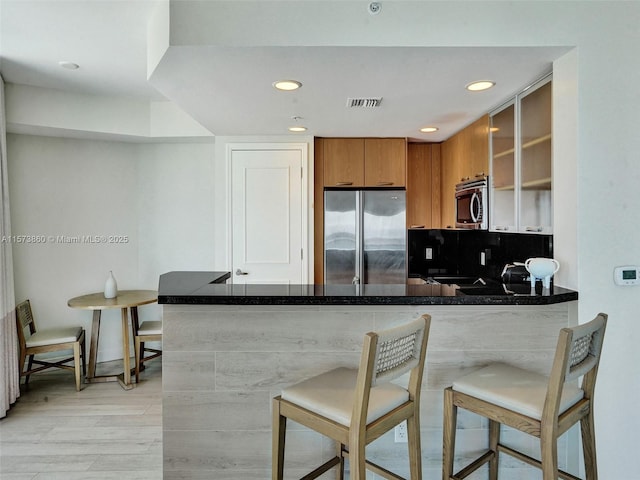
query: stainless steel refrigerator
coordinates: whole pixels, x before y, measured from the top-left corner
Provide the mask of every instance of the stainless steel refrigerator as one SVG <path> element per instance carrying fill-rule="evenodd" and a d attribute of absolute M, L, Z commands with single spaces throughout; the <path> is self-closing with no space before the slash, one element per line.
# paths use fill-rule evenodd
<path fill-rule="evenodd" d="M 341 190 L 325 190 L 324 235 L 324 262 L 325 284 L 406 284 L 406 194 L 404 190 Z"/>

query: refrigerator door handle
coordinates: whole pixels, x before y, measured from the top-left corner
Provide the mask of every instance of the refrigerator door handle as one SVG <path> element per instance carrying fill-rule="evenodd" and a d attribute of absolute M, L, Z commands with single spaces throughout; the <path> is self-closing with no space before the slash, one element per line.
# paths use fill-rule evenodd
<path fill-rule="evenodd" d="M 357 217 L 356 234 L 356 274 L 354 278 L 354 284 L 367 283 L 364 273 L 365 266 L 364 262 L 364 191 L 357 191 L 356 200 L 356 213 Z"/>

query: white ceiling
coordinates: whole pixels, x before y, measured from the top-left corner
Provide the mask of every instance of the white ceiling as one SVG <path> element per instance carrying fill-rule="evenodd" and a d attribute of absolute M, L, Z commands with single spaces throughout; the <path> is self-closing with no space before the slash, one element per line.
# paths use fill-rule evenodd
<path fill-rule="evenodd" d="M 296 122 L 309 128 L 308 134 L 319 136 L 397 136 L 429 141 L 442 141 L 484 113 L 496 107 L 527 85 L 551 70 L 552 62 L 568 50 L 562 47 L 482 48 L 438 47 L 247 47 L 201 46 L 170 48 L 151 77 L 147 80 L 147 25 L 157 1 L 81 0 L 68 1 L 0 0 L 0 72 L 6 82 L 91 94 L 173 101 L 215 135 L 287 135 L 287 127 L 295 123 L 292 117 L 303 117 Z M 347 97 L 383 97 L 381 107 L 374 109 L 347 109 Z M 277 92 L 271 83 L 284 77 L 302 81 L 304 87 L 294 92 Z M 470 93 L 464 88 L 467 83 L 481 79 L 492 79 L 497 86 L 483 93 Z M 60 67 L 58 61 L 72 61 L 81 66 L 73 72 Z M 435 134 L 421 134 L 419 127 L 437 125 L 441 130 Z"/>

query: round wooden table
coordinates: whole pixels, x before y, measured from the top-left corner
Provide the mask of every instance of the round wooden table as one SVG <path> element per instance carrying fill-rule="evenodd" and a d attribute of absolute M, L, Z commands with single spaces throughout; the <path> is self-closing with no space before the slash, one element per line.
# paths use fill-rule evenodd
<path fill-rule="evenodd" d="M 84 295 L 73 298 L 68 301 L 68 306 L 73 308 L 93 310 L 93 316 L 89 360 L 89 366 L 86 379 L 86 383 L 95 383 L 113 381 L 118 381 L 125 390 L 132 389 L 129 343 L 128 322 L 129 317 L 128 313 L 130 309 L 132 326 L 137 326 L 138 320 L 137 307 L 157 302 L 157 290 L 119 290 L 117 297 L 107 299 L 102 292 Z M 99 337 L 99 333 L 102 309 L 121 308 L 123 353 L 124 370 L 122 374 L 95 376 Z"/>

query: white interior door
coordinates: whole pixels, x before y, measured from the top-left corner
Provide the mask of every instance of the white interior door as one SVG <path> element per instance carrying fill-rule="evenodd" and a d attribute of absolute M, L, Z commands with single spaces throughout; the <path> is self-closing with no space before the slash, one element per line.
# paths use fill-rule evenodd
<path fill-rule="evenodd" d="M 303 182 L 303 150 L 299 148 L 289 149 L 265 149 L 261 150 L 231 149 L 231 191 L 232 275 L 233 283 L 305 284 L 303 257 L 304 235 Z"/>

